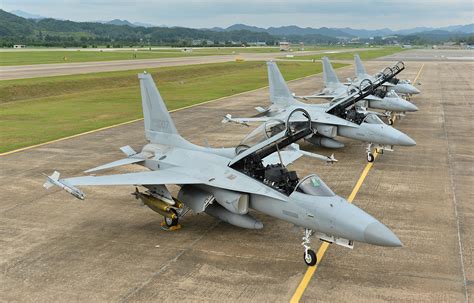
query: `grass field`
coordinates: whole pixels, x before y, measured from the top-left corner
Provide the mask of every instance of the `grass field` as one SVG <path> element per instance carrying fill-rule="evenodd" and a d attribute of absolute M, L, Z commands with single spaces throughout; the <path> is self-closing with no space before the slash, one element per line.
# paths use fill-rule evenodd
<path fill-rule="evenodd" d="M 142 117 L 141 101 L 137 76 L 138 70 L 78 75 L 1 81 L 0 86 L 0 152 L 7 151 L 48 141 Z M 223 63 L 160 68 L 149 70 L 157 84 L 170 110 L 266 86 L 267 82 L 267 70 L 264 62 Z M 280 62 L 279 66 L 286 79 L 290 80 L 321 72 L 321 64 L 306 62 Z"/>
<path fill-rule="evenodd" d="M 325 56 L 333 60 L 353 60 L 354 54 L 358 53 L 362 60 L 367 60 L 389 55 L 399 52 L 403 51 L 404 49 L 397 47 L 388 47 L 386 48 L 376 48 L 369 50 L 351 51 L 347 52 L 343 51 L 335 53 L 329 53 L 312 55 L 308 55 L 298 56 L 296 53 L 293 58 L 289 58 L 281 57 L 285 59 L 302 60 L 319 60 Z"/>
<path fill-rule="evenodd" d="M 244 53 L 266 53 L 279 52 L 279 47 L 250 47 L 246 48 L 240 47 L 224 47 L 220 48 L 216 47 L 210 48 L 196 48 L 191 52 L 182 52 L 181 48 L 175 48 L 161 49 L 153 48 L 151 51 L 146 48 L 138 48 L 137 51 L 129 50 L 104 50 L 104 51 L 88 49 L 89 50 L 54 50 L 40 49 L 32 51 L 18 50 L 4 51 L 0 52 L 0 66 L 30 65 L 36 64 L 66 63 L 122 60 L 151 59 L 168 58 L 194 56 L 225 55 Z"/>

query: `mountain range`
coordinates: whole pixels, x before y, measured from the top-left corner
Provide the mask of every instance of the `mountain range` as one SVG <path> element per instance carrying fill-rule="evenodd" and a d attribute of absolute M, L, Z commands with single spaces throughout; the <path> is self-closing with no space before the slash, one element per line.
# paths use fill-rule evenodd
<path fill-rule="evenodd" d="M 266 32 L 273 35 L 282 36 L 299 35 L 299 36 L 320 34 L 320 35 L 338 38 L 353 38 L 357 37 L 364 38 L 368 38 L 378 36 L 403 35 L 409 35 L 433 32 L 440 34 L 458 33 L 461 34 L 474 34 L 474 23 L 471 24 L 463 25 L 457 25 L 437 28 L 427 27 L 418 27 L 409 29 L 397 30 L 392 30 L 387 28 L 371 30 L 363 29 L 353 29 L 348 27 L 344 28 L 329 28 L 325 27 L 317 28 L 309 28 L 311 27 L 302 28 L 294 25 L 290 26 L 272 27 L 266 28 L 244 25 L 246 24 L 235 24 L 226 28 L 216 27 L 209 29 L 215 31 L 223 31 L 246 30 L 254 32 Z"/>
<path fill-rule="evenodd" d="M 386 28 L 374 30 L 345 28 L 330 28 L 326 27 L 316 28 L 292 26 L 271 27 L 267 28 L 237 24 L 225 28 L 197 29 L 181 27 L 155 26 L 143 23 L 133 23 L 127 20 L 116 19 L 108 21 L 78 22 L 48 18 L 38 15 L 15 11 L 30 18 L 21 17 L 0 9 L 0 47 L 10 47 L 16 44 L 25 44 L 35 46 L 44 46 L 83 47 L 101 45 L 117 46 L 126 45 L 130 46 L 139 45 L 167 45 L 184 47 L 202 45 L 235 45 L 259 43 L 264 43 L 268 45 L 276 45 L 280 41 L 286 41 L 297 44 L 302 42 L 306 44 L 366 43 L 377 44 L 391 44 L 395 43 L 421 45 L 437 44 L 449 41 L 474 44 L 474 24 L 452 26 L 440 28 L 418 28 L 395 31 Z"/>
<path fill-rule="evenodd" d="M 345 39 L 356 38 L 367 38 L 379 36 L 423 34 L 426 35 L 438 35 L 447 36 L 458 33 L 459 35 L 474 34 L 474 23 L 465 25 L 457 25 L 437 28 L 431 27 L 418 27 L 407 29 L 397 30 L 393 30 L 386 28 L 372 30 L 366 29 L 354 29 L 349 27 L 341 28 L 330 28 L 326 27 L 314 28 L 309 27 L 303 28 L 295 25 L 265 28 L 261 27 L 251 26 L 243 24 L 235 24 L 225 28 L 219 27 L 207 28 L 203 29 L 220 32 L 224 32 L 244 30 L 252 32 L 258 32 L 267 33 L 271 35 L 282 37 L 289 36 L 306 36 L 310 35 L 317 36 L 324 36 L 332 38 L 341 38 Z M 132 27 L 156 27 L 156 25 L 139 22 L 131 22 L 127 20 L 115 19 L 108 21 L 93 21 L 99 23 L 117 25 L 126 25 Z M 11 11 L 11 13 L 24 18 L 38 20 L 48 18 L 43 16 L 26 12 L 19 10 Z M 161 24 L 160 27 L 166 27 Z"/>
<path fill-rule="evenodd" d="M 101 21 L 103 20 L 96 21 L 92 21 L 95 22 L 104 24 L 121 25 L 127 25 L 133 27 L 140 27 L 138 26 L 147 27 L 156 27 L 156 25 L 151 24 L 147 23 L 137 22 L 129 22 L 128 20 L 114 19 L 113 20 L 107 21 Z M 20 10 L 16 10 L 9 12 L 17 16 L 22 17 L 28 19 L 40 20 L 49 18 L 51 17 L 40 16 L 42 15 L 33 14 Z M 65 20 L 63 19 L 57 19 L 60 20 Z"/>

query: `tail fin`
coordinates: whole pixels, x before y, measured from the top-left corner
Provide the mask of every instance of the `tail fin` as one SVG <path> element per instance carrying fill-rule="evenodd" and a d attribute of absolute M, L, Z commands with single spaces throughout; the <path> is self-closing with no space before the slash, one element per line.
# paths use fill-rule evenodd
<path fill-rule="evenodd" d="M 322 60 L 323 64 L 323 80 L 326 87 L 328 87 L 336 85 L 340 85 L 340 82 L 328 58 L 323 56 Z"/>
<path fill-rule="evenodd" d="M 270 93 L 270 99 L 271 103 L 277 105 L 286 106 L 293 103 L 294 99 L 292 94 L 287 85 L 277 65 L 275 62 L 270 61 L 267 62 L 268 74 Z"/>
<path fill-rule="evenodd" d="M 164 143 L 176 145 L 181 142 L 188 142 L 180 136 L 175 126 L 160 94 L 150 74 L 145 72 L 139 74 L 142 102 L 145 130 L 145 137 L 152 143 Z"/>
<path fill-rule="evenodd" d="M 355 71 L 356 75 L 358 78 L 362 78 L 366 76 L 367 74 L 367 73 L 360 58 L 358 54 L 355 54 L 354 57 L 355 67 Z"/>

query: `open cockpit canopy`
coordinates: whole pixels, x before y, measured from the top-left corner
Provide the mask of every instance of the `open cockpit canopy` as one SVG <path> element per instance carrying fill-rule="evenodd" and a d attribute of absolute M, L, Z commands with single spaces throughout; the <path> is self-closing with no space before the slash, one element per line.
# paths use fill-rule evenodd
<path fill-rule="evenodd" d="M 236 147 L 236 154 L 238 155 L 247 150 L 267 140 L 276 136 L 280 137 L 291 136 L 303 130 L 311 130 L 311 118 L 307 112 L 299 109 L 296 109 L 288 116 L 286 121 L 278 119 L 271 119 L 261 124 L 246 136 Z"/>
<path fill-rule="evenodd" d="M 236 148 L 236 156 L 229 164 L 230 167 L 243 173 L 287 195 L 293 192 L 296 185 L 299 181 L 296 172 L 288 170 L 283 163 L 265 165 L 262 160 L 274 153 L 278 153 L 286 147 L 300 139 L 305 138 L 314 134 L 311 124 L 311 118 L 306 110 L 300 109 L 296 109 L 290 113 L 285 123 L 281 120 L 271 120 L 259 126 L 246 137 Z"/>

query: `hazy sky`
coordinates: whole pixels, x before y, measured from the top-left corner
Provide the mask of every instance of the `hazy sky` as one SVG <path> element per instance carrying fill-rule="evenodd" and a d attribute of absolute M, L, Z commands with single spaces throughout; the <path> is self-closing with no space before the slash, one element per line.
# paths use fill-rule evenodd
<path fill-rule="evenodd" d="M 67 19 L 75 21 L 86 21 L 120 19 L 149 23 L 156 25 L 183 26 L 196 28 L 217 26 L 224 27 L 237 23 L 266 27 L 272 26 L 295 25 L 306 27 L 346 27 L 371 29 L 388 27 L 392 29 L 402 29 L 420 26 L 435 27 L 463 24 L 474 23 L 474 0 L 392 0 L 388 1 L 374 0 L 360 0 L 356 1 L 342 0 L 298 0 L 294 1 L 272 0 L 220 0 L 134 0 L 8 0 L 0 0 L 0 7 L 6 11 L 21 10 L 34 14 L 61 19 Z"/>

